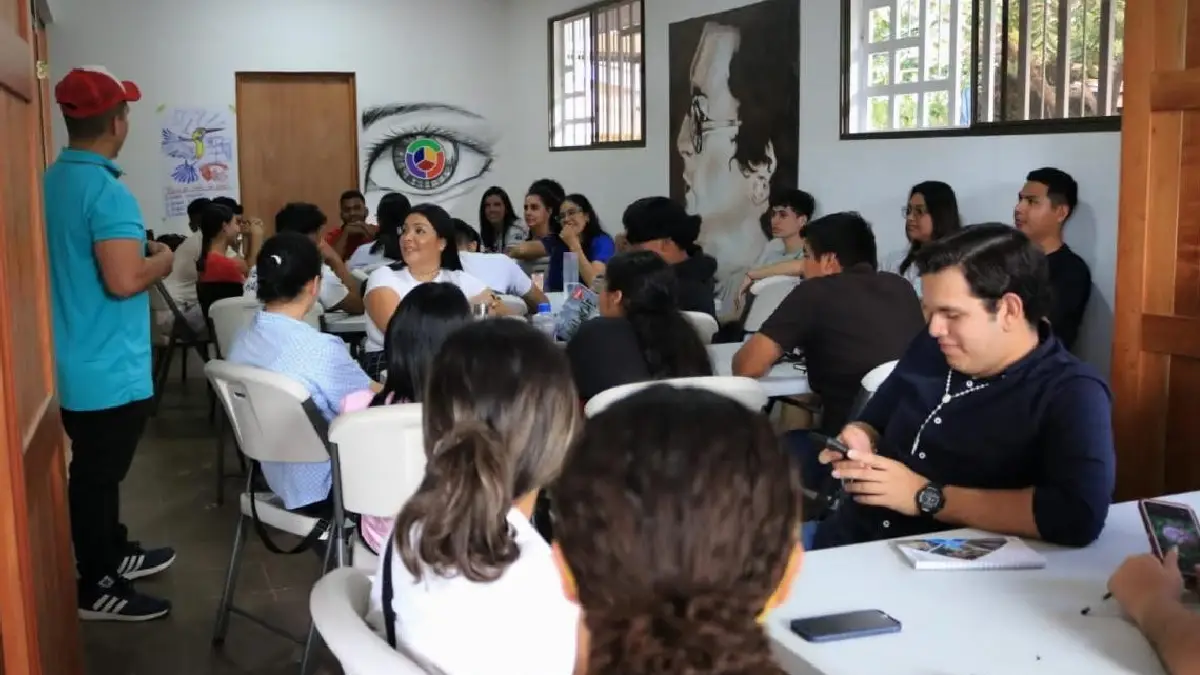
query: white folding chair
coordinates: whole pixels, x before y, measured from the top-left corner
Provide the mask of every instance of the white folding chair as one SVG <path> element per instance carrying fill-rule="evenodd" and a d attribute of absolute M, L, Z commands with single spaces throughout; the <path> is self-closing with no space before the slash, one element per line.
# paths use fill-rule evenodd
<path fill-rule="evenodd" d="M 743 377 L 723 376 L 710 376 L 653 380 L 631 383 L 611 388 L 591 398 L 585 406 L 585 416 L 594 417 L 618 401 L 649 387 L 664 384 L 680 388 L 696 388 L 708 390 L 738 401 L 752 411 L 761 411 L 769 399 L 761 384 L 755 379 Z"/>
<path fill-rule="evenodd" d="M 209 328 L 214 342 L 218 358 L 226 358 L 232 349 L 235 339 L 251 322 L 254 316 L 263 306 L 252 296 L 226 297 L 216 301 L 210 306 L 208 317 Z M 218 505 L 224 504 L 224 493 L 225 479 L 233 477 L 240 477 L 242 474 L 227 474 L 225 470 L 225 430 L 223 424 L 224 415 L 219 412 L 212 417 L 216 428 L 216 491 L 215 500 Z M 305 321 L 319 330 L 322 310 L 319 304 L 314 304 L 313 308 L 305 317 Z M 243 472 L 246 467 L 242 461 Z"/>
<path fill-rule="evenodd" d="M 344 541 L 344 512 L 342 508 L 336 455 L 327 442 L 327 424 L 303 385 L 283 375 L 254 367 L 213 360 L 205 366 L 205 373 L 222 404 L 240 448 L 250 459 L 261 462 L 309 463 L 331 461 L 333 475 L 332 492 L 333 520 L 325 554 L 324 571 L 330 568 L 334 549 L 343 557 L 345 552 L 338 543 Z M 235 606 L 233 600 L 239 567 L 247 536 L 247 526 L 253 527 L 268 548 L 275 549 L 268 539 L 266 527 L 303 538 L 310 546 L 320 525 L 320 519 L 286 510 L 274 494 L 255 494 L 253 490 L 253 472 L 248 473 L 245 493 L 241 495 L 239 516 L 226 580 L 218 610 L 213 639 L 214 646 L 223 645 L 231 613 L 247 618 L 275 633 L 304 645 L 301 675 L 306 675 L 314 634 L 311 625 L 306 638 L 295 636 Z M 299 553 L 303 546 L 289 551 L 273 550 L 280 553 Z"/>
<path fill-rule="evenodd" d="M 352 269 L 351 274 L 358 282 L 365 283 L 368 279 L 370 272 L 365 268 L 360 268 L 358 269 Z"/>
<path fill-rule="evenodd" d="M 749 309 L 743 322 L 744 332 L 751 333 L 759 331 L 762 325 L 774 312 L 800 281 L 797 277 L 770 277 L 779 280 L 759 287 L 758 293 L 752 292 L 752 297 Z M 768 282 L 767 278 L 755 283 Z"/>
<path fill-rule="evenodd" d="M 365 618 L 369 608 L 371 579 L 357 569 L 339 569 L 331 572 L 317 582 L 310 596 L 310 610 L 314 624 L 331 652 L 338 660 L 345 675 L 430 675 L 435 671 L 423 667 L 400 651 L 394 649 L 367 624 Z"/>
<path fill-rule="evenodd" d="M 424 447 L 421 403 L 380 406 L 346 414 L 336 418 L 329 427 L 329 441 L 335 447 L 339 461 L 344 508 L 349 512 L 365 516 L 394 517 L 411 495 L 416 492 L 425 474 L 426 458 Z M 362 542 L 359 537 L 354 537 L 350 563 L 356 568 L 372 574 L 376 570 L 377 557 Z"/>
<path fill-rule="evenodd" d="M 719 325 L 716 319 L 707 313 L 691 311 L 682 312 L 685 317 L 692 325 L 700 337 L 702 342 L 707 345 L 712 343 L 713 338 L 719 330 Z"/>

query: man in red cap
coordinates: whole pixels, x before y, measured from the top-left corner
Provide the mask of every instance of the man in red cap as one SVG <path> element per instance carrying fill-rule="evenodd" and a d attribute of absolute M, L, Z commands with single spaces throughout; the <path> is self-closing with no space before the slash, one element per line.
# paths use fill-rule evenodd
<path fill-rule="evenodd" d="M 165 570 L 176 558 L 172 548 L 146 549 L 130 539 L 119 518 L 119 487 L 129 468 L 152 407 L 154 393 L 151 374 L 150 305 L 147 289 L 170 272 L 174 255 L 166 245 L 148 240 L 139 206 L 129 189 L 120 180 L 121 170 L 114 162 L 128 134 L 128 104 L 141 98 L 135 84 L 120 80 L 99 66 L 72 69 L 57 85 L 54 92 L 64 116 L 69 142 L 44 177 L 46 224 L 58 389 L 64 427 L 73 444 L 68 493 L 74 548 L 79 576 L 78 609 L 81 618 L 94 620 L 143 621 L 168 615 L 171 603 L 137 592 L 129 581 Z"/>

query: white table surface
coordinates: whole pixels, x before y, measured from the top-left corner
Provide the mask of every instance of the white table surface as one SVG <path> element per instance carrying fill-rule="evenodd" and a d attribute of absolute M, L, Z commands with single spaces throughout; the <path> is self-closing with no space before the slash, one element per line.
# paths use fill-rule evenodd
<path fill-rule="evenodd" d="M 805 371 L 796 369 L 792 363 L 781 363 L 775 365 L 767 375 L 757 379 L 763 386 L 769 398 L 792 396 L 811 393 Z M 734 355 L 742 343 L 709 344 L 708 349 L 715 376 L 732 376 L 732 361 Z"/>
<path fill-rule="evenodd" d="M 325 325 L 325 332 L 333 334 L 346 334 L 365 333 L 367 318 L 365 315 L 350 315 L 343 312 L 329 312 L 324 315 Z"/>
<path fill-rule="evenodd" d="M 768 616 L 767 629 L 776 657 L 790 675 L 931 675 L 1118 674 L 1158 675 L 1165 673 L 1147 640 L 1122 616 L 1115 601 L 1102 601 L 1110 575 L 1127 556 L 1150 550 L 1135 502 L 1114 505 L 1100 539 L 1086 549 L 1070 549 L 1029 541 L 1049 559 L 1046 569 L 1019 571 L 914 571 L 886 541 L 807 553 L 788 601 Z M 897 618 L 903 626 L 901 633 L 822 644 L 809 643 L 789 632 L 790 619 L 865 609 L 879 609 Z M 1200 507 L 1200 491 L 1166 498 Z M 954 536 L 980 533 L 960 529 Z M 1079 614 L 1083 607 L 1093 608 L 1087 616 Z"/>

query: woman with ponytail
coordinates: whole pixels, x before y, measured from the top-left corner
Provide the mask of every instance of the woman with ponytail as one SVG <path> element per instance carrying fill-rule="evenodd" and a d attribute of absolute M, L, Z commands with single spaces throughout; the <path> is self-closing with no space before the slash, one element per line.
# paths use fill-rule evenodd
<path fill-rule="evenodd" d="M 556 479 L 580 418 L 566 357 L 546 336 L 527 324 L 499 318 L 471 323 L 448 336 L 429 369 L 423 407 L 427 465 L 422 483 L 397 516 L 393 537 L 383 552 L 372 593 L 370 618 L 395 647 L 446 675 L 570 675 L 575 663 L 578 608 L 564 597 L 549 546 L 529 522 L 538 490 Z"/>
<path fill-rule="evenodd" d="M 228 256 L 228 251 L 236 242 L 236 238 L 241 231 L 236 221 L 234 211 L 222 204 L 212 203 L 205 207 L 200 216 L 201 247 L 200 254 L 196 261 L 199 283 L 221 282 L 242 284 L 246 280 L 248 265 L 240 256 Z M 249 250 L 257 250 L 259 242 L 251 240 Z M 248 236 L 256 237 L 261 235 L 261 230 L 251 230 Z"/>
<path fill-rule="evenodd" d="M 781 449 L 766 417 L 716 393 L 662 385 L 631 395 L 589 420 L 556 485 L 553 507 L 556 539 L 555 552 L 567 594 L 578 601 L 582 614 L 577 641 L 581 645 L 578 671 L 593 675 L 784 675 L 772 657 L 761 619 L 784 600 L 799 569 L 802 490 L 798 468 Z"/>
<path fill-rule="evenodd" d="M 600 294 L 600 316 L 585 322 L 566 346 L 577 388 L 585 401 L 604 390 L 627 383 L 656 379 L 713 375 L 713 371 L 706 347 L 689 321 L 677 308 L 676 291 L 677 279 L 669 264 L 657 254 L 647 251 L 637 251 L 618 255 L 607 264 L 604 290 Z"/>

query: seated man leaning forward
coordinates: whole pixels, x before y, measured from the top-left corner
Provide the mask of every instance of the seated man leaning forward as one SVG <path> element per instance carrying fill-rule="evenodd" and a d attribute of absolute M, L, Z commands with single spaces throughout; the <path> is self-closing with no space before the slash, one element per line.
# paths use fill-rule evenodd
<path fill-rule="evenodd" d="M 1067 546 L 1083 546 L 1095 541 L 1104 526 L 1114 485 L 1115 459 L 1111 425 L 1111 394 L 1098 373 L 1072 355 L 1050 331 L 1045 319 L 1052 299 L 1046 257 L 1018 230 L 998 223 L 972 226 L 923 248 L 916 259 L 924 291 L 923 304 L 929 320 L 928 333 L 917 337 L 857 420 L 846 425 L 839 437 L 852 449 L 848 460 L 827 449 L 820 461 L 833 464 L 834 476 L 843 479 L 847 494 L 839 508 L 815 528 L 814 549 L 965 527 L 1043 540 Z"/>

